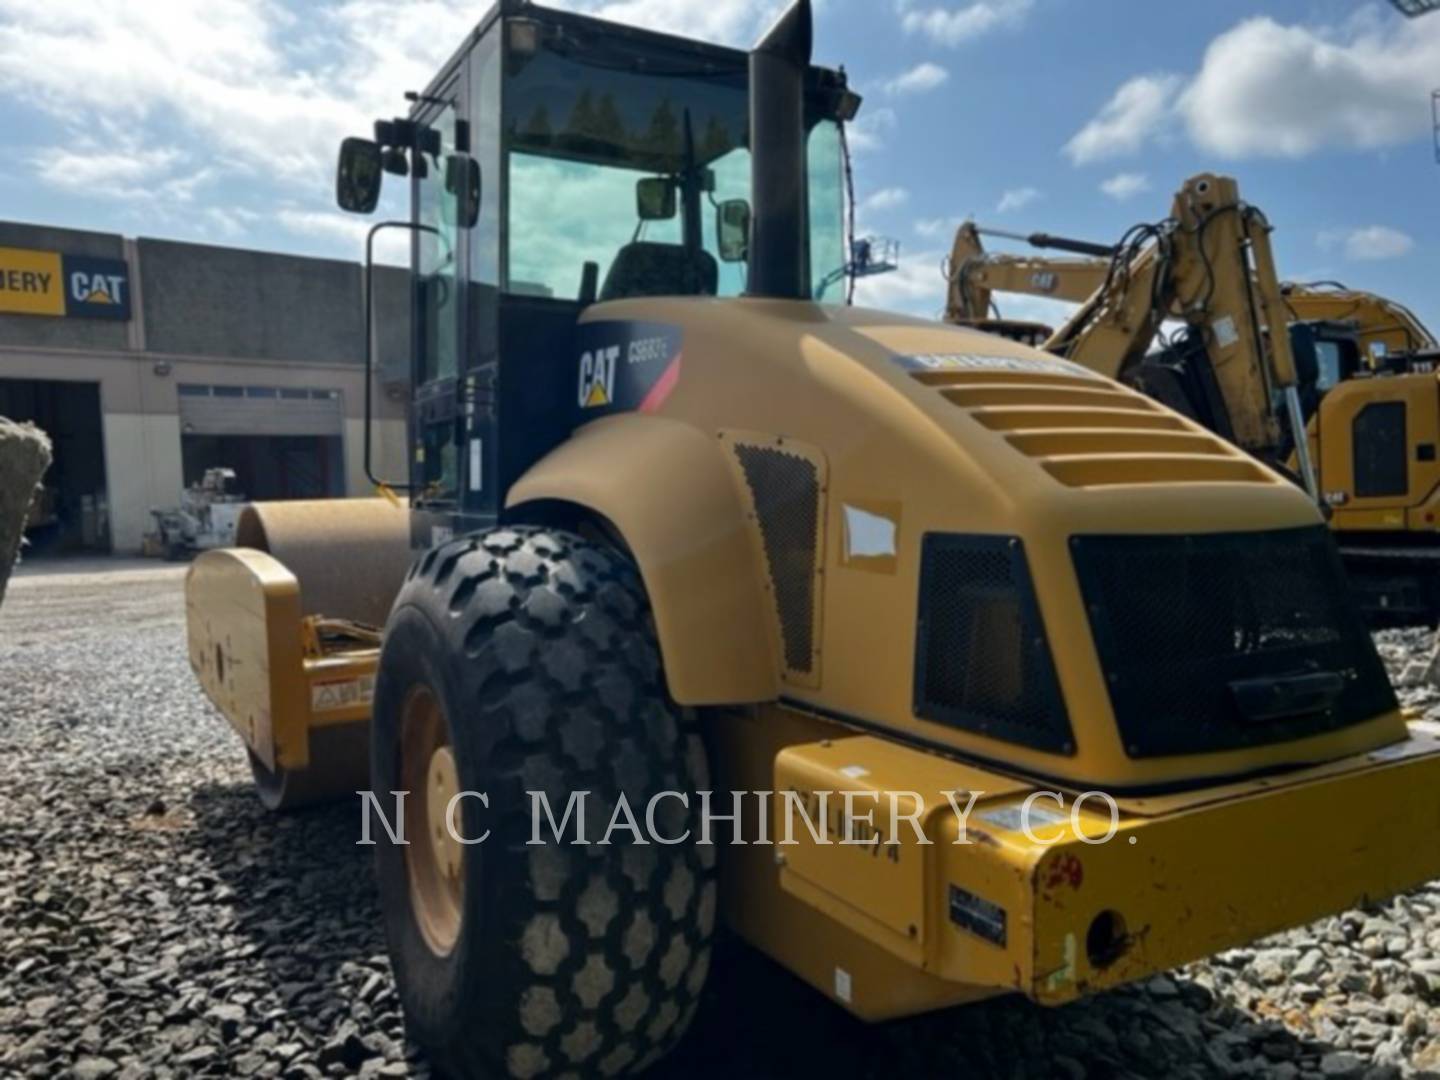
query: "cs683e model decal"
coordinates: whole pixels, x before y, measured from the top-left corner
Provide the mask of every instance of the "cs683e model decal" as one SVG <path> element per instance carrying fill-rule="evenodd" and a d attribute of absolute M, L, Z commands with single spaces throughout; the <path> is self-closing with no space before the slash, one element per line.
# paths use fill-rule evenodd
<path fill-rule="evenodd" d="M 607 412 L 633 411 L 650 412 L 658 410 L 679 382 L 683 336 L 679 327 L 661 323 L 609 321 L 584 324 L 577 331 L 577 378 L 575 402 L 581 413 L 581 422 Z"/>

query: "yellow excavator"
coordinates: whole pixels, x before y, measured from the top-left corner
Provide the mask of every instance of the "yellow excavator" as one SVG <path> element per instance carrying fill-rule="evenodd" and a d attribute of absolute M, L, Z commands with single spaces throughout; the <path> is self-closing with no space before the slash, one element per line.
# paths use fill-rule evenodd
<path fill-rule="evenodd" d="M 1289 475 L 1324 507 L 1367 615 L 1375 626 L 1434 625 L 1440 620 L 1440 414 L 1436 340 L 1412 312 L 1397 302 L 1332 283 L 1284 284 L 1276 275 L 1265 215 L 1242 199 L 1234 179 L 1204 173 L 1184 183 L 1165 221 L 1135 226 L 1114 246 L 1037 233 L 1025 235 L 962 224 L 947 266 L 946 320 L 1027 341 L 1148 393 Z M 1007 292 L 1049 297 L 1081 305 L 1060 329 L 998 318 L 993 296 Z M 988 234 L 1063 255 L 986 253 L 981 239 Z"/>
<path fill-rule="evenodd" d="M 241 738 L 271 807 L 361 795 L 356 837 L 373 844 L 387 940 L 409 1034 L 444 1074 L 464 1080 L 636 1074 L 670 1051 L 701 1007 L 717 922 L 861 1018 L 879 1020 L 1008 993 L 1054 1006 L 1440 876 L 1440 736 L 1402 714 L 1315 503 L 1274 471 L 1165 405 L 1080 365 L 971 329 L 815 299 L 846 256 L 842 125 L 860 106 L 841 72 L 812 65 L 810 2 L 799 0 L 749 54 L 523 2 L 502 0 L 403 116 L 342 144 L 336 196 L 347 211 L 373 212 L 387 175 L 410 190 L 413 236 L 411 442 L 393 500 L 256 506 L 241 525 L 242 547 L 202 553 L 186 578 L 189 659 L 202 685 Z"/>

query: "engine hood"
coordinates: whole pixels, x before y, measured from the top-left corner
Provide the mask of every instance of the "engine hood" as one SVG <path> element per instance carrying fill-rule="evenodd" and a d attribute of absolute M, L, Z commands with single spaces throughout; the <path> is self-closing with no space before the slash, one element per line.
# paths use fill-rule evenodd
<path fill-rule="evenodd" d="M 720 447 L 746 504 L 777 622 L 783 697 L 798 704 L 908 734 L 1043 776 L 1134 789 L 1304 764 L 1372 748 L 1404 734 L 1388 688 L 1366 700 L 1363 724 L 1289 737 L 1165 755 L 1124 743 L 1112 704 L 1113 669 L 1102 656 L 1077 569 L 1080 550 L 1099 538 L 1204 537 L 1245 550 L 1244 534 L 1323 529 L 1323 519 L 1303 492 L 1258 461 L 1147 397 L 1053 355 L 983 332 L 872 310 L 763 299 L 654 299 L 597 304 L 582 317 L 581 394 L 595 420 L 576 432 L 644 422 L 636 413 L 691 427 Z M 1053 698 L 1068 715 L 1069 732 L 1052 740 L 1004 738 L 998 728 L 947 722 L 924 709 L 920 658 L 937 617 L 926 606 L 951 585 L 927 578 L 930 550 L 955 538 L 982 553 L 997 546 L 1016 553 L 1029 597 L 1021 605 L 966 614 L 969 650 L 1020 632 L 1053 656 Z M 999 645 L 972 674 L 994 681 L 985 692 L 1003 695 L 1038 676 Z M 820 509 L 810 522 L 785 503 L 787 486 L 804 481 Z M 1164 603 L 1157 595 L 1130 594 L 1122 576 L 1117 607 Z M 1245 587 L 1249 570 L 1232 575 L 1231 592 Z M 1227 694 L 1232 674 L 1209 683 Z M 1204 582 L 1190 581 L 1190 596 L 1206 592 Z"/>

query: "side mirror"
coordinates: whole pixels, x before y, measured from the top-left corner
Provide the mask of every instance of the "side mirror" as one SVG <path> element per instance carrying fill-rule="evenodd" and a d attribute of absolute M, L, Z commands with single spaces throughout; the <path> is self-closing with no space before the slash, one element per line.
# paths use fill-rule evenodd
<path fill-rule="evenodd" d="M 677 213 L 677 202 L 675 186 L 671 180 L 661 177 L 650 177 L 637 181 L 636 189 L 637 215 L 643 221 L 661 221 L 673 219 Z"/>
<path fill-rule="evenodd" d="M 747 261 L 751 224 L 751 206 L 745 199 L 732 199 L 720 203 L 717 208 L 716 230 L 720 259 L 728 264 Z"/>
<path fill-rule="evenodd" d="M 479 221 L 482 188 L 480 167 L 475 159 L 465 154 L 454 154 L 446 158 L 445 184 L 447 193 L 454 197 L 457 210 L 457 225 L 462 228 L 472 228 Z"/>
<path fill-rule="evenodd" d="M 375 210 L 380 195 L 383 175 L 381 150 L 376 142 L 358 137 L 347 137 L 341 144 L 337 171 L 336 192 L 337 204 L 345 211 L 367 214 Z"/>

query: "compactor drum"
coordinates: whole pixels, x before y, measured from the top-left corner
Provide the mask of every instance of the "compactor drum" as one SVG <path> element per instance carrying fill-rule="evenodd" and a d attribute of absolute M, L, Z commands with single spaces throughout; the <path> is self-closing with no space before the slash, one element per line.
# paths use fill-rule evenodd
<path fill-rule="evenodd" d="M 845 255 L 841 126 L 860 106 L 840 73 L 810 66 L 811 11 L 801 0 L 750 55 L 504 0 L 402 118 L 341 150 L 340 205 L 373 210 L 383 173 L 407 177 L 412 197 L 414 356 L 408 477 L 383 479 L 409 502 L 257 510 L 245 531 L 260 546 L 202 555 L 188 580 L 192 663 L 253 756 L 266 800 L 280 807 L 347 784 L 374 844 L 391 956 L 412 1034 L 451 1076 L 615 1075 L 644 1069 L 680 1039 L 700 1002 L 718 921 L 860 1017 L 878 1020 L 1007 992 L 1055 1005 L 1440 875 L 1440 742 L 1403 719 L 1316 508 L 1301 490 L 1198 425 L 1110 379 L 1022 344 L 951 326 L 821 301 Z M 369 730 L 369 777 L 326 740 Z"/>
<path fill-rule="evenodd" d="M 369 770 L 368 724 L 382 627 L 410 561 L 409 518 L 403 504 L 380 499 L 257 503 L 243 510 L 237 529 L 237 548 L 202 553 L 187 576 L 187 622 L 191 665 L 208 694 L 244 739 L 262 803 L 272 809 L 291 809 L 346 795 L 366 787 Z"/>

